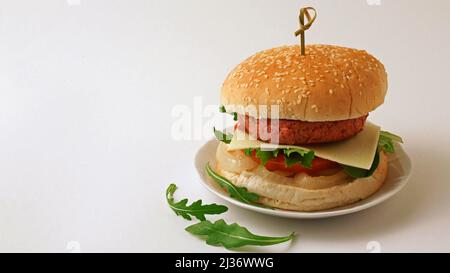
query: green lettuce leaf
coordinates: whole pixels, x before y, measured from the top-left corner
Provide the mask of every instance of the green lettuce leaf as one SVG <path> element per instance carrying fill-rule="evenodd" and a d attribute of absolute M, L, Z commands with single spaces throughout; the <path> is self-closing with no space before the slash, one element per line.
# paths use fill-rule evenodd
<path fill-rule="evenodd" d="M 341 165 L 345 172 L 350 176 L 354 178 L 362 178 L 371 176 L 374 172 L 375 171 L 379 164 L 380 157 L 379 156 L 379 152 L 376 152 L 373 163 L 372 164 L 370 169 L 368 170 L 354 167 L 345 165 Z"/>
<path fill-rule="evenodd" d="M 202 205 L 202 200 L 198 200 L 194 202 L 188 206 L 188 199 L 185 198 L 178 202 L 174 201 L 173 195 L 177 188 L 176 184 L 170 184 L 166 191 L 166 198 L 167 202 L 172 210 L 174 211 L 176 215 L 182 216 L 185 220 L 192 220 L 191 216 L 193 216 L 199 220 L 204 221 L 206 220 L 205 215 L 218 214 L 225 213 L 228 209 L 226 206 L 214 204 Z"/>
<path fill-rule="evenodd" d="M 259 200 L 260 196 L 254 193 L 248 192 L 248 190 L 244 187 L 238 187 L 233 184 L 227 179 L 221 176 L 217 173 L 210 167 L 209 163 L 207 163 L 205 167 L 206 173 L 217 183 L 230 194 L 231 197 L 248 204 L 255 204 L 255 202 Z"/>
<path fill-rule="evenodd" d="M 312 162 L 315 156 L 314 152 L 302 149 L 297 148 L 285 149 L 276 149 L 272 151 L 264 151 L 260 149 L 255 149 L 249 148 L 244 150 L 244 152 L 247 156 L 251 155 L 253 151 L 256 151 L 256 157 L 260 159 L 263 166 L 265 166 L 268 161 L 273 158 L 276 158 L 281 151 L 285 156 L 285 165 L 288 167 L 298 164 L 302 165 L 303 167 L 310 168 L 312 167 Z"/>
<path fill-rule="evenodd" d="M 287 167 L 293 166 L 294 165 L 298 163 L 302 166 L 307 168 L 311 168 L 312 166 L 312 162 L 315 157 L 315 152 L 297 148 L 291 148 L 289 149 L 284 149 L 283 151 L 285 155 L 285 163 Z"/>

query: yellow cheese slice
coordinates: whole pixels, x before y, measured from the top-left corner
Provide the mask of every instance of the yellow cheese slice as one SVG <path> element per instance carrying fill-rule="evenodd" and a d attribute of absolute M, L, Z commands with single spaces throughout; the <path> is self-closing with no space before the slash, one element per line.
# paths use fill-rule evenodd
<path fill-rule="evenodd" d="M 354 137 L 346 140 L 332 143 L 311 145 L 294 146 L 292 145 L 280 145 L 262 142 L 253 138 L 244 132 L 236 129 L 230 144 L 228 144 L 228 151 L 245 149 L 250 148 L 260 148 L 264 150 L 269 150 L 289 148 L 299 148 L 314 151 L 316 156 L 342 164 L 364 169 L 370 169 L 377 149 L 380 127 L 370 122 L 366 122 L 364 129 Z"/>

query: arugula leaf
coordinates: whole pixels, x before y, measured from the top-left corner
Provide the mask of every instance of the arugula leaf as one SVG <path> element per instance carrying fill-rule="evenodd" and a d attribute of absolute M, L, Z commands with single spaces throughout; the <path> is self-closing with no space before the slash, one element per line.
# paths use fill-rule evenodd
<path fill-rule="evenodd" d="M 233 115 L 233 119 L 234 121 L 238 121 L 238 116 L 237 112 L 233 112 L 232 115 Z"/>
<path fill-rule="evenodd" d="M 218 140 L 223 142 L 227 144 L 231 143 L 233 136 L 232 134 L 227 134 L 221 131 L 215 129 L 217 128 L 213 127 L 214 134 L 215 136 Z"/>
<path fill-rule="evenodd" d="M 388 153 L 395 153 L 394 142 L 404 143 L 403 142 L 402 138 L 394 134 L 390 133 L 386 131 L 381 131 L 380 134 L 378 144 L 379 149 L 383 150 Z"/>
<path fill-rule="evenodd" d="M 350 176 L 354 178 L 362 178 L 371 176 L 377 168 L 379 164 L 380 158 L 379 159 L 379 154 L 380 153 L 376 152 L 371 168 L 368 170 L 354 167 L 345 165 L 341 165 L 346 173 Z"/>
<path fill-rule="evenodd" d="M 289 148 L 291 149 L 286 149 L 284 150 L 285 158 L 285 163 L 287 167 L 289 167 L 297 163 L 300 163 L 303 167 L 310 168 L 312 167 L 312 162 L 315 156 L 315 152 L 297 148 Z"/>
<path fill-rule="evenodd" d="M 185 230 L 195 235 L 206 236 L 206 243 L 215 246 L 223 246 L 226 248 L 234 248 L 249 245 L 264 246 L 278 244 L 294 239 L 294 233 L 284 237 L 272 237 L 256 235 L 250 232 L 247 228 L 243 227 L 236 223 L 228 224 L 223 220 L 219 220 L 213 223 L 207 220 L 187 227 Z"/>
<path fill-rule="evenodd" d="M 208 162 L 205 167 L 205 169 L 208 175 L 224 189 L 229 193 L 231 197 L 248 204 L 254 204 L 258 199 L 259 201 L 260 196 L 254 193 L 248 192 L 248 190 L 244 187 L 238 187 L 233 184 L 227 179 L 221 176 L 217 173 L 213 171 Z"/>
<path fill-rule="evenodd" d="M 206 221 L 205 214 L 220 214 L 225 212 L 229 209 L 226 206 L 214 204 L 202 205 L 202 200 L 198 200 L 192 203 L 191 205 L 187 206 L 188 199 L 183 199 L 175 204 L 174 200 L 173 195 L 177 188 L 176 184 L 170 184 L 166 191 L 166 198 L 167 202 L 172 210 L 178 215 L 182 217 L 187 220 L 192 220 L 191 215 L 201 221 Z"/>

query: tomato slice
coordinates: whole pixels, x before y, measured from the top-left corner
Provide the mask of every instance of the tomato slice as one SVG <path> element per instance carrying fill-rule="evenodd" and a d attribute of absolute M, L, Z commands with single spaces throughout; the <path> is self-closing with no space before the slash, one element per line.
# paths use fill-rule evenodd
<path fill-rule="evenodd" d="M 296 164 L 292 166 L 288 167 L 285 164 L 285 158 L 284 153 L 280 152 L 277 157 L 272 158 L 266 163 L 265 168 L 270 171 L 279 171 L 297 174 L 303 172 L 308 174 L 313 175 L 319 172 L 327 169 L 339 167 L 339 164 L 335 162 L 321 158 L 315 157 L 312 162 L 312 167 L 308 168 L 304 167 L 299 164 Z M 261 160 L 256 156 L 256 151 L 252 151 L 251 157 L 255 161 L 261 164 Z"/>

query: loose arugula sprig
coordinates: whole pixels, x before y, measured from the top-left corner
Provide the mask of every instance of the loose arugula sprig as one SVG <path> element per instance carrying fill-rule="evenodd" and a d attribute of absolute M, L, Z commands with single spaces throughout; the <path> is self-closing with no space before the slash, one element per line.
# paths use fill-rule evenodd
<path fill-rule="evenodd" d="M 215 127 L 213 127 L 213 131 L 216 138 L 217 139 L 227 144 L 230 144 L 233 137 L 233 135 L 232 134 L 228 134 L 218 130 L 217 131 Z"/>
<path fill-rule="evenodd" d="M 231 197 L 248 204 L 255 204 L 255 202 L 259 200 L 260 196 L 254 193 L 248 192 L 248 190 L 244 187 L 238 187 L 233 184 L 227 179 L 221 176 L 217 173 L 210 167 L 210 166 L 208 162 L 205 167 L 205 169 L 208 175 L 224 189 L 229 193 Z"/>
<path fill-rule="evenodd" d="M 188 199 L 183 199 L 175 204 L 174 200 L 173 195 L 177 188 L 176 184 L 170 184 L 166 191 L 166 198 L 167 202 L 172 210 L 178 215 L 182 217 L 187 220 L 192 220 L 191 216 L 193 216 L 199 220 L 204 221 L 206 220 L 205 215 L 208 214 L 220 214 L 225 212 L 229 209 L 226 206 L 214 204 L 202 205 L 202 200 L 198 200 L 191 204 L 192 205 L 187 206 Z"/>
<path fill-rule="evenodd" d="M 185 230 L 192 234 L 206 237 L 206 243 L 215 246 L 223 246 L 228 249 L 247 245 L 266 246 L 286 242 L 294 238 L 294 233 L 283 237 L 272 237 L 256 235 L 252 233 L 246 228 L 241 226 L 236 223 L 232 224 L 228 224 L 222 219 L 213 223 L 209 221 L 204 221 L 187 227 Z"/>
<path fill-rule="evenodd" d="M 390 153 L 395 153 L 394 142 L 403 143 L 402 138 L 396 135 L 386 131 L 380 131 L 380 134 L 378 142 L 378 147 L 371 168 L 368 170 L 363 169 L 345 165 L 341 165 L 347 174 L 354 178 L 362 178 L 371 176 L 377 168 L 379 164 L 380 158 L 379 152 L 384 151 Z"/>

